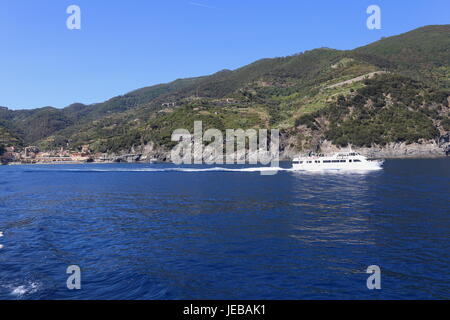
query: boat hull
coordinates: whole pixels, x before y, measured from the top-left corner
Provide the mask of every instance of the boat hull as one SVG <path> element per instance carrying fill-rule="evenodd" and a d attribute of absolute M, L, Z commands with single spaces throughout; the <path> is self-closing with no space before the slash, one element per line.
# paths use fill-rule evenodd
<path fill-rule="evenodd" d="M 354 163 L 304 163 L 302 164 L 294 163 L 292 169 L 295 171 L 331 171 L 335 170 L 340 171 L 370 171 L 381 170 L 383 166 L 384 161 L 364 161 L 366 162 Z"/>

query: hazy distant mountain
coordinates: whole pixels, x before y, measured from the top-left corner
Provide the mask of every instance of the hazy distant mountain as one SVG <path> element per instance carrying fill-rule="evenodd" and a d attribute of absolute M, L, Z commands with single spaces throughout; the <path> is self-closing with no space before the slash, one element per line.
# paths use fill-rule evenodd
<path fill-rule="evenodd" d="M 192 128 L 194 120 L 203 120 L 205 128 L 280 128 L 292 147 L 305 150 L 316 148 L 325 139 L 341 146 L 351 143 L 358 146 L 382 145 L 391 142 L 414 142 L 436 139 L 450 130 L 449 110 L 450 82 L 450 25 L 423 27 L 401 35 L 387 38 L 354 50 L 344 51 L 322 48 L 286 57 L 260 60 L 233 71 L 224 70 L 209 76 L 177 80 L 170 83 L 143 88 L 98 104 L 88 105 L 74 104 L 63 109 L 47 108 L 13 111 L 0 107 L 0 145 L 38 145 L 47 150 L 68 145 L 74 149 L 88 143 L 93 151 L 114 152 L 150 142 L 165 147 L 171 146 L 170 135 L 175 128 Z"/>

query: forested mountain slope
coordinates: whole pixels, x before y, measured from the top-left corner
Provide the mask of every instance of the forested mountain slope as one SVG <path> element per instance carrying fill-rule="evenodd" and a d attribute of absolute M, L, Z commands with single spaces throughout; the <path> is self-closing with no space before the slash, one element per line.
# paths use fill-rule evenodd
<path fill-rule="evenodd" d="M 450 60 L 450 25 L 423 27 L 401 35 L 387 38 L 363 47 L 346 51 L 323 48 L 285 57 L 260 60 L 236 70 L 224 70 L 209 76 L 177 80 L 173 82 L 144 88 L 92 105 L 74 104 L 63 109 L 47 108 L 14 111 L 0 107 L 0 145 L 38 145 L 43 149 L 68 148 L 75 150 L 88 144 L 93 152 L 113 153 L 150 143 L 168 149 L 171 145 L 170 136 L 174 129 L 181 128 L 192 129 L 194 120 L 203 120 L 205 128 L 280 128 L 289 147 L 301 151 L 320 149 L 321 141 L 330 141 L 337 146 L 382 146 L 392 142 L 418 143 L 438 139 L 449 132 Z"/>

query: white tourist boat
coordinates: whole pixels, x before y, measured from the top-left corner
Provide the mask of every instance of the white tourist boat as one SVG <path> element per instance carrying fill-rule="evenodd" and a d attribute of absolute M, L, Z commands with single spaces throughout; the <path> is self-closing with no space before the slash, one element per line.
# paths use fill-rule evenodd
<path fill-rule="evenodd" d="M 300 157 L 293 159 L 293 170 L 306 171 L 336 170 L 350 170 L 348 171 L 357 170 L 365 171 L 372 170 L 381 170 L 384 162 L 383 160 L 369 160 L 364 156 L 356 152 L 338 152 L 331 156 L 319 155 L 312 155 L 304 157 Z"/>

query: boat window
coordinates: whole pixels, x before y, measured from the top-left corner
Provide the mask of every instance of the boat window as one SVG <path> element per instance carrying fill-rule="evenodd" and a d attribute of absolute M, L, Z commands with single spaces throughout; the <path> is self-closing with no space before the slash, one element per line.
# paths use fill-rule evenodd
<path fill-rule="evenodd" d="M 349 161 L 350 162 L 352 162 L 351 158 Z"/>
<path fill-rule="evenodd" d="M 332 160 L 333 163 L 339 163 L 341 161 L 339 160 Z"/>
<path fill-rule="evenodd" d="M 341 163 L 345 163 L 347 161 L 345 160 L 340 160 Z"/>
<path fill-rule="evenodd" d="M 355 159 L 354 162 L 361 162 L 361 160 Z"/>
<path fill-rule="evenodd" d="M 323 163 L 331 163 L 331 161 L 329 160 L 324 160 Z"/>

